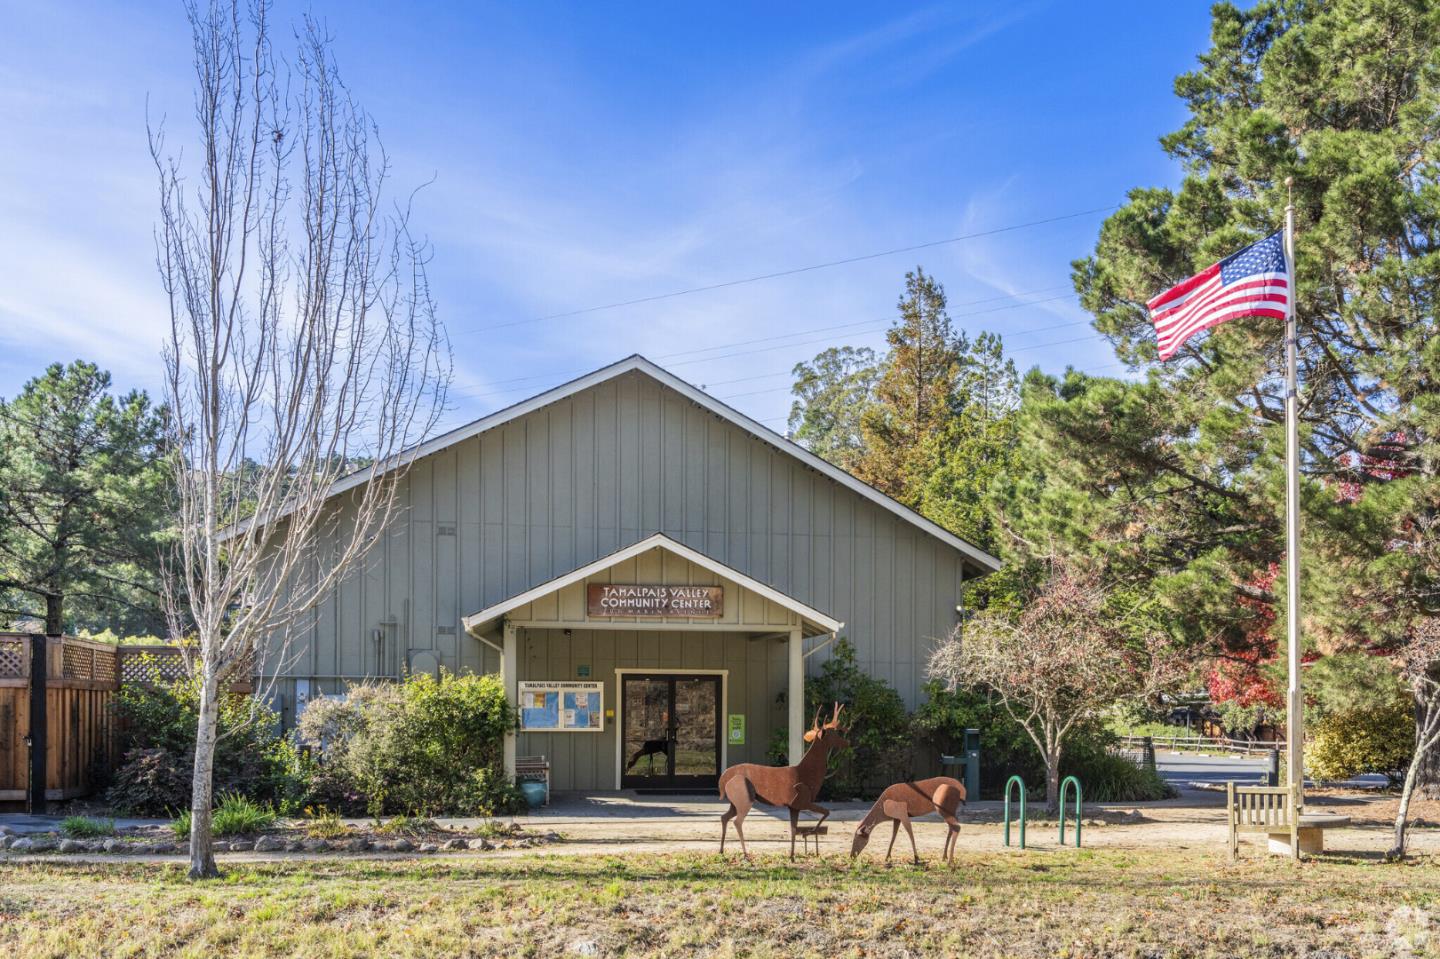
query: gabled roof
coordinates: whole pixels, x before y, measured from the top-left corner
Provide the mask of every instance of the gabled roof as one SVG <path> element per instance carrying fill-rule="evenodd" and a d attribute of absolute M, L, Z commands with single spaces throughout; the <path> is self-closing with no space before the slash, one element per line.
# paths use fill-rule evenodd
<path fill-rule="evenodd" d="M 752 591 L 793 612 L 825 633 L 836 633 L 843 627 L 844 623 L 661 533 L 656 533 L 638 542 L 518 594 L 462 619 L 463 627 L 470 632 L 482 632 L 505 614 L 572 584 L 576 583 L 655 548 L 661 548 L 738 585 Z"/>
<path fill-rule="evenodd" d="M 641 372 L 743 430 L 766 442 L 960 552 L 985 573 L 998 570 L 1001 564 L 998 558 L 955 535 L 782 435 L 734 409 L 640 355 L 635 354 L 436 437 L 404 453 L 398 462 L 407 463 L 440 451 L 592 387 L 633 371 Z M 336 481 L 330 493 L 334 495 L 363 484 L 371 477 L 370 471 L 363 470 Z"/>

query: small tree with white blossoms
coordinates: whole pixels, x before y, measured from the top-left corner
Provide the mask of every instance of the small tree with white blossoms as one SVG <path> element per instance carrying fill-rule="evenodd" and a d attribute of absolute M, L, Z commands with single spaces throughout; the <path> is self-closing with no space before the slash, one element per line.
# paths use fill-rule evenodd
<path fill-rule="evenodd" d="M 928 673 L 950 686 L 977 686 L 989 690 L 1034 742 L 1045 763 L 1047 809 L 1057 812 L 1060 763 L 1067 735 L 1081 722 L 1096 717 L 1122 700 L 1152 697 L 1177 680 L 1183 671 L 1158 634 L 1150 632 L 1134 613 L 1116 612 L 1105 589 L 1094 579 L 1056 562 L 1049 577 L 1019 614 L 985 611 L 960 626 L 932 652 Z"/>

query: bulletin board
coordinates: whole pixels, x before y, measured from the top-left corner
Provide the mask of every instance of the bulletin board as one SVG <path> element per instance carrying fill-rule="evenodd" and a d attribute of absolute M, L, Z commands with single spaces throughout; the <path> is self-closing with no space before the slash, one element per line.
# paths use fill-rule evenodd
<path fill-rule="evenodd" d="M 566 732 L 603 732 L 604 726 L 603 682 L 577 681 L 531 681 L 518 683 L 519 712 L 521 729 L 527 731 Z"/>

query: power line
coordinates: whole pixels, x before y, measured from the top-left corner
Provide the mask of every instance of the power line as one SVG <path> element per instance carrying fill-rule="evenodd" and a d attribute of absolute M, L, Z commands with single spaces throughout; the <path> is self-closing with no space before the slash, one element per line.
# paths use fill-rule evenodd
<path fill-rule="evenodd" d="M 1111 211 L 1120 207 L 1116 204 L 937 240 L 761 274 L 622 301 L 469 329 L 464 333 L 478 333 L 558 319 L 567 318 L 722 289 L 897 255 L 1078 218 Z"/>
<path fill-rule="evenodd" d="M 768 378 L 793 375 L 793 366 L 783 370 L 774 371 L 770 373 L 749 376 L 727 380 L 709 381 L 698 385 L 707 389 L 711 387 Z M 1018 337 L 1036 333 L 1072 327 L 1089 323 L 1088 319 L 1003 333 L 1007 344 L 1012 337 Z M 1011 349 L 1007 347 L 1005 353 L 1021 352 L 1032 347 L 1024 347 L 1017 349 Z"/>
<path fill-rule="evenodd" d="M 665 360 L 724 349 L 774 341 L 821 332 L 848 330 L 856 327 L 891 322 L 892 318 L 873 318 L 842 324 L 818 327 L 765 337 L 724 343 L 651 357 L 656 360 Z M 954 305 L 963 307 L 986 304 L 1069 288 L 1071 284 L 1061 283 L 1041 288 L 963 302 Z M 495 381 L 488 385 L 495 386 L 552 379 L 557 376 L 580 375 L 590 370 L 583 369 L 557 373 L 532 374 Z M 971 316 L 1066 298 L 1062 296 L 1028 301 L 960 315 Z M 465 394 L 477 397 L 495 395 L 513 391 L 492 391 L 482 394 Z"/>
<path fill-rule="evenodd" d="M 762 348 L 687 359 L 677 359 L 697 354 L 783 340 L 815 333 L 827 333 L 848 329 L 853 334 L 867 334 L 887 329 L 894 317 L 871 319 L 771 336 L 720 344 L 651 357 L 655 362 L 670 361 L 669 366 L 687 365 L 831 341 L 831 337 L 788 342 Z M 950 318 L 965 318 L 1016 309 L 1071 298 L 1069 293 L 963 313 L 952 314 Z M 581 375 L 591 371 L 587 368 L 556 373 L 534 374 L 497 381 L 493 385 L 524 383 Z M 481 399 L 513 393 L 531 388 L 525 385 L 481 392 L 454 391 L 473 399 Z M 1058 287 L 1053 287 L 971 302 L 979 303 L 1030 295 Z M 1049 329 L 1088 323 L 1088 319 L 1042 328 Z M 1004 335 L 1018 336 L 1038 330 L 1026 330 Z M 857 327 L 873 327 L 869 329 L 857 329 Z"/>
<path fill-rule="evenodd" d="M 1086 368 L 1074 371 L 1084 374 L 1090 374 L 1119 367 L 1124 367 L 1130 365 L 1124 362 L 1116 362 L 1099 366 Z M 762 418 L 751 417 L 757 422 L 762 423 L 770 423 L 780 421 L 788 421 L 790 413 L 779 414 L 779 415 Z"/>
<path fill-rule="evenodd" d="M 1090 341 L 1105 336 L 1097 332 L 1085 336 L 1039 344 L 1035 344 L 1018 349 L 1005 351 L 1007 356 L 1011 354 L 1075 343 Z M 782 391 L 792 389 L 789 385 L 715 397 L 720 400 L 726 400 Z"/>

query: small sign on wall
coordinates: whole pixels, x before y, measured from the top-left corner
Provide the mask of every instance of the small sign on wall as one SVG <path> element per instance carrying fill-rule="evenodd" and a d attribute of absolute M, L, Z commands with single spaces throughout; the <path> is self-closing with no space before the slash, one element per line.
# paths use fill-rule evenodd
<path fill-rule="evenodd" d="M 742 714 L 729 714 L 728 719 L 728 732 L 727 741 L 729 745 L 744 745 L 746 741 L 746 716 Z"/>
<path fill-rule="evenodd" d="M 546 681 L 518 682 L 519 709 L 521 729 L 529 731 L 602 732 L 604 727 L 603 682 Z"/>

